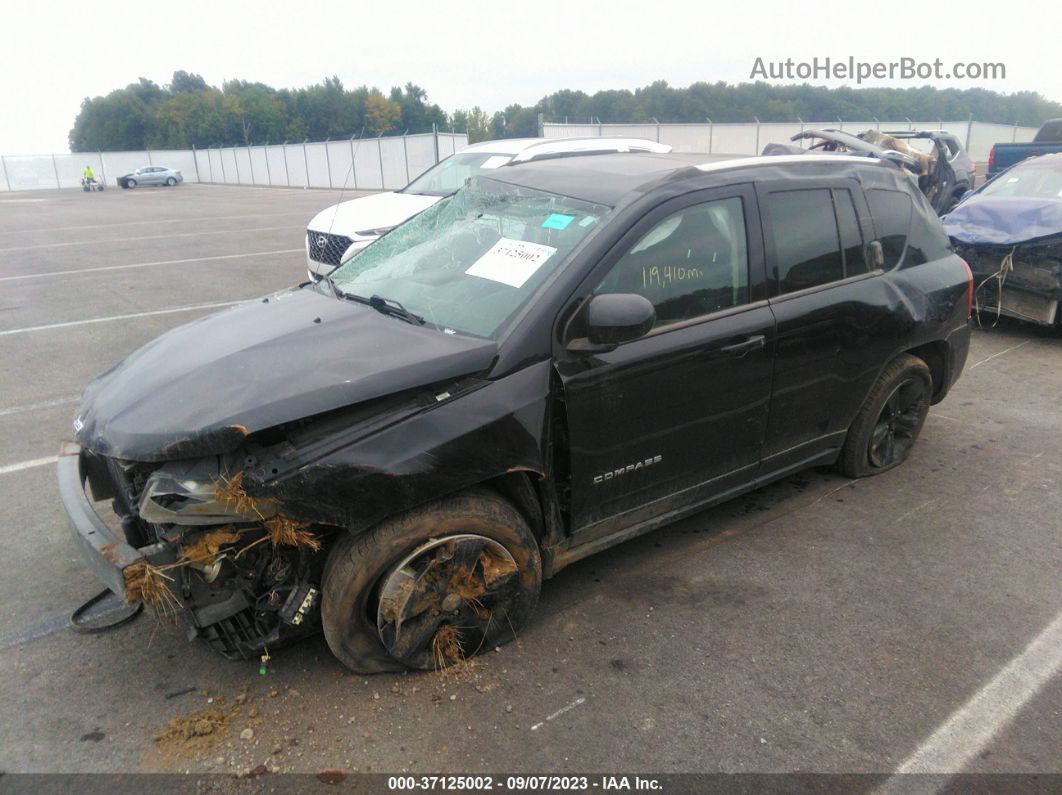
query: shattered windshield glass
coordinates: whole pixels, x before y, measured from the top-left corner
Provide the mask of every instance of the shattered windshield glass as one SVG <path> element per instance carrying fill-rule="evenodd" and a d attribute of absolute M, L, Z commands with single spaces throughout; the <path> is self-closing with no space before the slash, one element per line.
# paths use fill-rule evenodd
<path fill-rule="evenodd" d="M 477 176 L 453 196 L 434 205 L 361 251 L 331 275 L 335 286 L 346 295 L 368 299 L 375 295 L 394 302 L 449 333 L 462 332 L 489 338 L 566 259 L 571 251 L 611 211 L 609 207 Z"/>
<path fill-rule="evenodd" d="M 450 156 L 417 178 L 401 191 L 405 193 L 442 196 L 451 194 L 463 186 L 468 179 L 490 169 L 498 168 L 511 160 L 512 155 L 477 152 Z"/>
<path fill-rule="evenodd" d="M 1034 198 L 1062 198 L 1062 164 L 1054 163 L 1030 163 L 1017 166 L 1003 174 L 980 190 L 982 196 Z"/>

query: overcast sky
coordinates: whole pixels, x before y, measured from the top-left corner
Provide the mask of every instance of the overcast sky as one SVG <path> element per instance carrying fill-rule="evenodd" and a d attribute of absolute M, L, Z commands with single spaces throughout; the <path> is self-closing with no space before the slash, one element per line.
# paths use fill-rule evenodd
<path fill-rule="evenodd" d="M 1033 90 L 1062 101 L 1062 69 L 1059 62 L 1059 11 L 1049 3 L 991 0 L 960 2 L 829 2 L 746 0 L 675 2 L 510 2 L 469 0 L 351 0 L 297 3 L 212 1 L 153 2 L 10 0 L 3 5 L 0 51 L 0 154 L 66 152 L 68 134 L 83 97 L 101 95 L 143 76 L 164 85 L 177 68 L 201 74 L 212 86 L 232 77 L 297 88 L 336 73 L 348 87 L 365 84 L 386 90 L 412 80 L 447 111 L 479 105 L 490 113 L 512 102 L 531 104 L 552 91 L 569 88 L 587 91 L 638 87 L 662 78 L 677 87 L 701 80 L 747 81 L 756 58 L 772 61 L 824 58 L 893 61 L 905 56 L 925 61 L 1004 62 L 1006 80 L 870 80 L 863 85 L 953 85 L 1006 91 Z M 815 84 L 841 85 L 852 81 L 811 80 Z"/>

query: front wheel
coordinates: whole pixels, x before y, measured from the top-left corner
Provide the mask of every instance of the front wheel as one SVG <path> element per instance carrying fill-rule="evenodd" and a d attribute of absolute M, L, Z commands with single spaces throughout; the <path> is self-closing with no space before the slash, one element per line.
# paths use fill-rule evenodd
<path fill-rule="evenodd" d="M 507 641 L 525 624 L 538 601 L 542 577 L 539 549 L 523 517 L 504 499 L 490 491 L 477 489 L 430 504 L 385 522 L 361 536 L 343 535 L 330 552 L 323 577 L 322 626 L 331 651 L 346 665 L 358 673 L 411 669 L 438 670 Z"/>
<path fill-rule="evenodd" d="M 932 375 L 926 363 L 916 356 L 905 354 L 890 363 L 878 379 L 849 429 L 839 460 L 839 469 L 846 476 L 855 478 L 878 474 L 899 465 L 906 459 L 920 432 L 928 412 L 932 395 Z"/>
<path fill-rule="evenodd" d="M 131 189 L 136 188 L 137 184 L 136 180 L 132 179 L 128 179 L 125 183 L 125 187 Z"/>

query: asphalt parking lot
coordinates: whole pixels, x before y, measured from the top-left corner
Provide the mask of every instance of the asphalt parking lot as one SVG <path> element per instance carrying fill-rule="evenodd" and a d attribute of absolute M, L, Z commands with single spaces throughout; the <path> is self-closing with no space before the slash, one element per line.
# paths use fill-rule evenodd
<path fill-rule="evenodd" d="M 862 482 L 812 470 L 573 565 L 545 584 L 540 609 L 520 639 L 455 673 L 359 677 L 344 670 L 319 638 L 276 653 L 263 677 L 256 663 L 226 662 L 166 622 L 146 615 L 111 632 L 84 636 L 65 628 L 70 612 L 100 589 L 70 543 L 54 480 L 54 455 L 69 432 L 76 397 L 86 382 L 156 335 L 206 313 L 304 280 L 303 229 L 312 214 L 334 202 L 339 192 L 185 185 L 175 189 L 0 194 L 0 518 L 4 571 L 0 581 L 0 771 L 19 772 L 246 771 L 263 764 L 285 771 L 488 772 L 850 772 L 888 774 L 898 770 L 1062 773 L 1062 335 L 1013 322 L 975 333 L 967 370 L 947 400 L 933 409 L 911 458 L 902 468 Z M 211 709 L 223 711 L 223 725 L 195 742 L 154 741 L 170 720 Z"/>

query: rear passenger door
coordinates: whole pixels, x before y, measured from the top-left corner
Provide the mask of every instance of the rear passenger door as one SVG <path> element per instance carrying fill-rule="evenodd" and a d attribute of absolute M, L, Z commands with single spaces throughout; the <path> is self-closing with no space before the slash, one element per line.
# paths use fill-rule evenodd
<path fill-rule="evenodd" d="M 803 467 L 840 446 L 849 425 L 881 363 L 873 353 L 880 324 L 887 321 L 888 296 L 881 293 L 880 271 L 871 271 L 866 246 L 874 237 L 861 187 L 855 180 L 826 178 L 759 184 L 757 188 L 764 217 L 767 269 L 771 292 L 770 304 L 777 322 L 777 342 L 769 420 L 760 469 L 760 476 Z"/>

